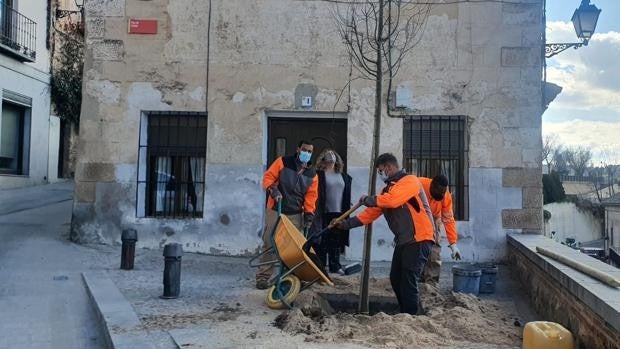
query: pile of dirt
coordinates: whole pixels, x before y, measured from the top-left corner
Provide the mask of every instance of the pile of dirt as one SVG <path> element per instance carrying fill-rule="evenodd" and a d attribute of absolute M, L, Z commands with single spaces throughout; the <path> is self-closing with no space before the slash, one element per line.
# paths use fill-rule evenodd
<path fill-rule="evenodd" d="M 498 346 L 519 346 L 521 342 L 521 328 L 514 325 L 514 318 L 509 306 L 495 301 L 479 299 L 475 296 L 447 291 L 443 293 L 435 287 L 427 284 L 420 284 L 421 301 L 426 311 L 425 315 L 413 316 L 406 314 L 389 315 L 381 312 L 371 316 L 358 314 L 340 313 L 334 310 L 321 294 L 327 293 L 358 294 L 359 284 L 356 278 L 335 278 L 335 288 L 318 285 L 301 293 L 296 301 L 293 309 L 284 312 L 276 318 L 274 325 L 291 334 L 304 334 L 308 342 L 331 342 L 345 341 L 362 343 L 376 347 L 394 347 L 457 346 L 463 342 L 492 344 Z M 373 296 L 394 296 L 388 279 L 371 279 L 369 294 Z"/>

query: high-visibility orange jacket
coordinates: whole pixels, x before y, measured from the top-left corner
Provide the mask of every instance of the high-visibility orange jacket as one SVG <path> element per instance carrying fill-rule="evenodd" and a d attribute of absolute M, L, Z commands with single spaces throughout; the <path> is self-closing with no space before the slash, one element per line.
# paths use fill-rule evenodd
<path fill-rule="evenodd" d="M 419 177 L 420 182 L 422 185 L 430 205 L 432 214 L 434 219 L 440 218 L 444 225 L 449 244 L 453 244 L 457 242 L 457 236 L 456 223 L 454 218 L 452 202 L 452 197 L 449 191 L 446 191 L 444 198 L 440 201 L 434 200 L 430 193 L 430 188 L 432 179 L 423 177 Z"/>
<path fill-rule="evenodd" d="M 376 196 L 376 207 L 368 207 L 357 216 L 360 222 L 365 225 L 370 223 L 375 220 L 383 214 L 391 230 L 395 236 L 395 241 L 397 245 L 404 244 L 413 241 L 419 242 L 424 241 L 434 241 L 434 227 L 430 210 L 424 191 L 417 177 L 412 175 L 408 175 L 402 171 L 388 179 L 388 183 L 380 195 Z"/>
<path fill-rule="evenodd" d="M 314 213 L 318 196 L 318 178 L 314 169 L 301 167 L 295 156 L 289 156 L 276 159 L 264 174 L 263 179 L 263 188 L 269 191 L 272 186 L 276 186 L 282 195 L 282 213 L 287 214 L 298 214 L 303 212 Z M 275 201 L 269 196 L 267 204 L 267 208 L 276 209 Z"/>

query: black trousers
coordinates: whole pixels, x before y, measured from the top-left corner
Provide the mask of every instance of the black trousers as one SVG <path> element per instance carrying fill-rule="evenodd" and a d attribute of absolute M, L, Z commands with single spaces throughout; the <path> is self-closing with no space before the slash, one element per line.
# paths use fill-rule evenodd
<path fill-rule="evenodd" d="M 413 242 L 401 245 L 395 247 L 391 265 L 390 277 L 390 281 L 397 298 L 400 308 L 401 313 L 408 313 L 415 316 L 418 312 L 419 298 L 418 281 L 429 257 L 433 241 L 424 241 L 422 242 Z"/>
<path fill-rule="evenodd" d="M 317 254 L 324 266 L 328 267 L 330 273 L 335 273 L 342 268 L 340 261 L 340 255 L 343 248 L 343 245 L 341 241 L 341 237 L 338 229 L 332 229 L 329 231 L 325 232 L 321 239 Z M 338 213 L 325 213 L 322 218 L 323 218 L 324 228 L 328 226 L 332 219 L 336 218 L 341 215 Z"/>

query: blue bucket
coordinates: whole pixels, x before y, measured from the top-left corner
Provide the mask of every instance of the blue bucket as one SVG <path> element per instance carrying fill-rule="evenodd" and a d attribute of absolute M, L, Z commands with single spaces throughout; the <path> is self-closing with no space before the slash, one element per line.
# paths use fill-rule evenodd
<path fill-rule="evenodd" d="M 454 265 L 452 269 L 453 275 L 453 291 L 474 294 L 478 295 L 480 286 L 480 281 L 482 273 L 480 267 L 470 264 L 461 264 L 457 265 Z"/>
<path fill-rule="evenodd" d="M 495 264 L 489 263 L 477 265 L 481 270 L 482 274 L 481 274 L 479 291 L 480 293 L 489 294 L 494 293 L 496 289 L 496 282 L 497 278 L 498 268 Z"/>

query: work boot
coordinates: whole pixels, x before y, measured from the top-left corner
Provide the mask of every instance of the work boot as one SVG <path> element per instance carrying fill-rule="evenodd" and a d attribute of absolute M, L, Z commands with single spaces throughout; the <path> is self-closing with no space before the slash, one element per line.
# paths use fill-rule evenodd
<path fill-rule="evenodd" d="M 418 310 L 416 315 L 426 315 L 427 313 L 426 309 L 424 307 L 420 301 L 418 304 Z"/>
<path fill-rule="evenodd" d="M 266 280 L 261 279 L 257 279 L 256 282 L 256 288 L 260 290 L 264 290 L 269 288 L 270 286 L 268 281 Z"/>

